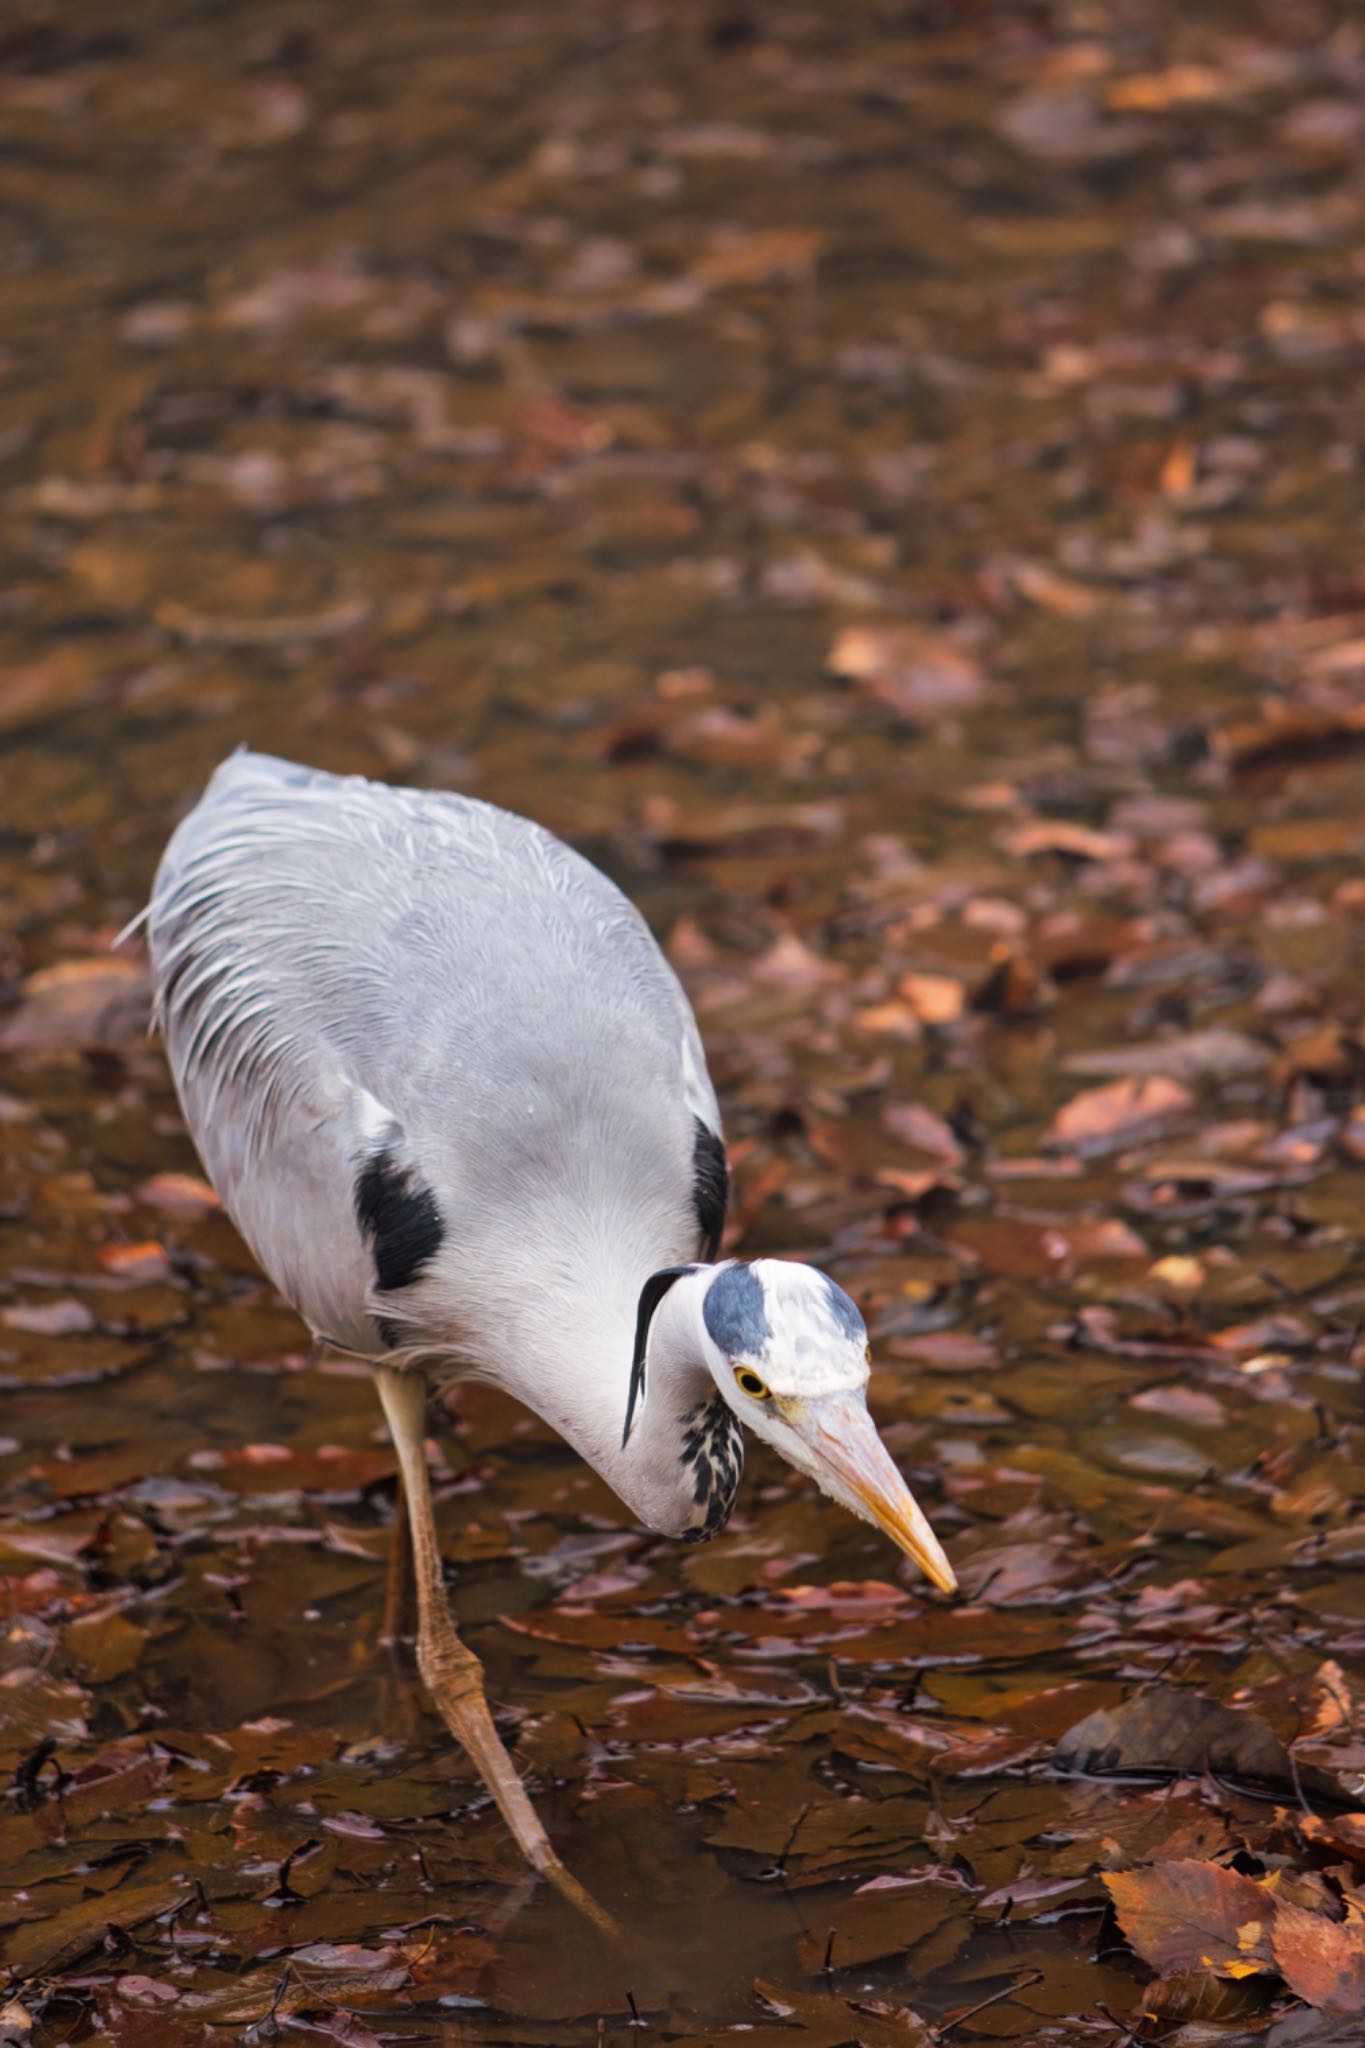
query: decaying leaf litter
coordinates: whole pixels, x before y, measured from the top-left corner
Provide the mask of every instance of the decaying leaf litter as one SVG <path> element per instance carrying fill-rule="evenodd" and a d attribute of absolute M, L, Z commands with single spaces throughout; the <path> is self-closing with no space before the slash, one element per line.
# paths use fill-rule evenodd
<path fill-rule="evenodd" d="M 364 21 L 251 0 L 226 20 L 143 1 L 23 10 L 0 33 L 5 239 L 2 681 L 0 1481 L 3 2041 L 593 2043 L 625 2032 L 747 2043 L 1347 2039 L 1365 2000 L 1365 1737 L 1360 1420 L 1365 595 L 1359 567 L 1365 34 L 1349 8 L 607 7 L 462 12 L 401 0 Z M 728 1114 L 743 1248 L 819 1258 L 871 1312 L 877 1411 L 961 1569 L 963 1603 L 933 1606 L 880 1542 L 758 1456 L 730 1533 L 703 1550 L 647 1540 L 549 1434 L 478 1391 L 459 1394 L 432 1447 L 457 1603 L 558 1844 L 636 1931 L 627 1964 L 601 1956 L 536 1894 L 381 1631 L 392 1465 L 358 1369 L 311 1353 L 199 1181 L 145 1017 L 140 963 L 106 951 L 196 781 L 239 738 L 338 767 L 464 787 L 539 816 L 605 865 L 646 907 L 697 1003 Z"/>

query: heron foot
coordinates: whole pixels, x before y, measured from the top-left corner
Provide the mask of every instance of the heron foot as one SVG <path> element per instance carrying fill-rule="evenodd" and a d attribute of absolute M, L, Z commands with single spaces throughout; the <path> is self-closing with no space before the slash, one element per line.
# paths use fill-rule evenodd
<path fill-rule="evenodd" d="M 424 1432 L 426 1385 L 420 1373 L 380 1367 L 376 1374 L 379 1392 L 398 1456 L 407 1506 L 417 1584 L 419 1624 L 417 1659 L 423 1682 L 448 1728 L 470 1757 L 528 1863 L 601 1931 L 619 1939 L 623 1930 L 563 1864 L 540 1823 L 512 1759 L 495 1730 L 485 1693 L 482 1667 L 477 1657 L 460 1641 L 451 1618 L 443 1586 L 425 1454 Z"/>

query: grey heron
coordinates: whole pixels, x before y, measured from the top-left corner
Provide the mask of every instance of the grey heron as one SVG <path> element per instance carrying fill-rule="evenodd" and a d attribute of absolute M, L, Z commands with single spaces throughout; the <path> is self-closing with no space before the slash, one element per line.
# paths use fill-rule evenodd
<path fill-rule="evenodd" d="M 855 1303 L 826 1275 L 800 1262 L 719 1258 L 729 1179 L 717 1103 L 689 1000 L 638 912 L 607 877 L 542 827 L 483 801 L 338 777 L 242 750 L 223 762 L 163 853 L 147 914 L 159 1022 L 185 1119 L 209 1176 L 256 1259 L 320 1340 L 371 1360 L 405 1495 L 418 1593 L 418 1669 L 450 1731 L 467 1750 L 528 1861 L 589 1912 L 595 1910 L 549 1842 L 489 1715 L 479 1662 L 458 1638 L 445 1597 L 423 1439 L 427 1389 L 466 1376 L 497 1384 L 554 1426 L 650 1529 L 694 1541 L 714 1535 L 732 1512 L 747 1426 L 848 1509 L 876 1523 L 945 1592 L 956 1588 L 951 1566 L 867 1414 L 868 1336 Z"/>

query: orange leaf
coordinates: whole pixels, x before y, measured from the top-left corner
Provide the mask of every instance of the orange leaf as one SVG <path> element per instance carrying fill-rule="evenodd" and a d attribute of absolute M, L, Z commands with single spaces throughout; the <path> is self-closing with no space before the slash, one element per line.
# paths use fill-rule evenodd
<path fill-rule="evenodd" d="M 191 1215 L 219 1208 L 221 1204 L 218 1195 L 207 1182 L 194 1175 L 163 1171 L 145 1182 L 138 1191 L 141 1199 L 150 1206 L 172 1213 Z"/>
<path fill-rule="evenodd" d="M 1275 1963 L 1291 1989 L 1301 1998 L 1324 2012 L 1357 2018 L 1365 2011 L 1365 1917 L 1357 1911 L 1341 1923 L 1282 1900 L 1277 1905 L 1272 1934 Z"/>
<path fill-rule="evenodd" d="M 916 1015 L 926 1024 L 939 1025 L 953 1022 L 961 1015 L 965 1002 L 964 984 L 949 975 L 910 973 L 901 978 L 898 987 Z"/>
<path fill-rule="evenodd" d="M 1175 1860 L 1144 1869 L 1102 1874 L 1126 1938 L 1137 1953 L 1163 1975 L 1202 1966 L 1220 1975 L 1246 1975 L 1248 1968 L 1271 1973 L 1279 1966 L 1271 1957 L 1264 1929 L 1275 1907 L 1253 1880 L 1221 1866 L 1194 1860 Z"/>
<path fill-rule="evenodd" d="M 1191 1109 L 1194 1099 L 1188 1088 L 1161 1075 L 1134 1081 L 1120 1080 L 1081 1092 L 1058 1110 L 1048 1135 L 1051 1142 L 1085 1148 L 1128 1138 L 1138 1127 Z"/>
<path fill-rule="evenodd" d="M 120 1279 L 138 1282 L 146 1282 L 163 1279 L 169 1275 L 170 1267 L 166 1252 L 159 1243 L 150 1240 L 133 1244 L 107 1244 L 98 1249 L 96 1255 L 103 1269 Z"/>

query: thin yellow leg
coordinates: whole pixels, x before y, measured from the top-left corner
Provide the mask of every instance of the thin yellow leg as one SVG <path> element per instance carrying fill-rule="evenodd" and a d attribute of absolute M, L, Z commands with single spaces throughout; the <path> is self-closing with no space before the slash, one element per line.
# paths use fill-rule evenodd
<path fill-rule="evenodd" d="M 387 1568 L 381 1641 L 389 1646 L 398 1642 L 405 1633 L 411 1590 L 411 1543 L 405 1484 L 400 1466 L 397 1481 L 394 1522 L 392 1527 Z"/>
<path fill-rule="evenodd" d="M 399 1462 L 406 1498 L 418 1595 L 418 1664 L 423 1681 L 451 1733 L 469 1754 L 528 1862 L 603 1931 L 618 1935 L 617 1925 L 563 1865 L 540 1823 L 512 1761 L 497 1734 L 487 1705 L 481 1664 L 456 1634 L 444 1593 L 425 1452 L 426 1379 L 418 1370 L 375 1369 L 378 1389 Z"/>

